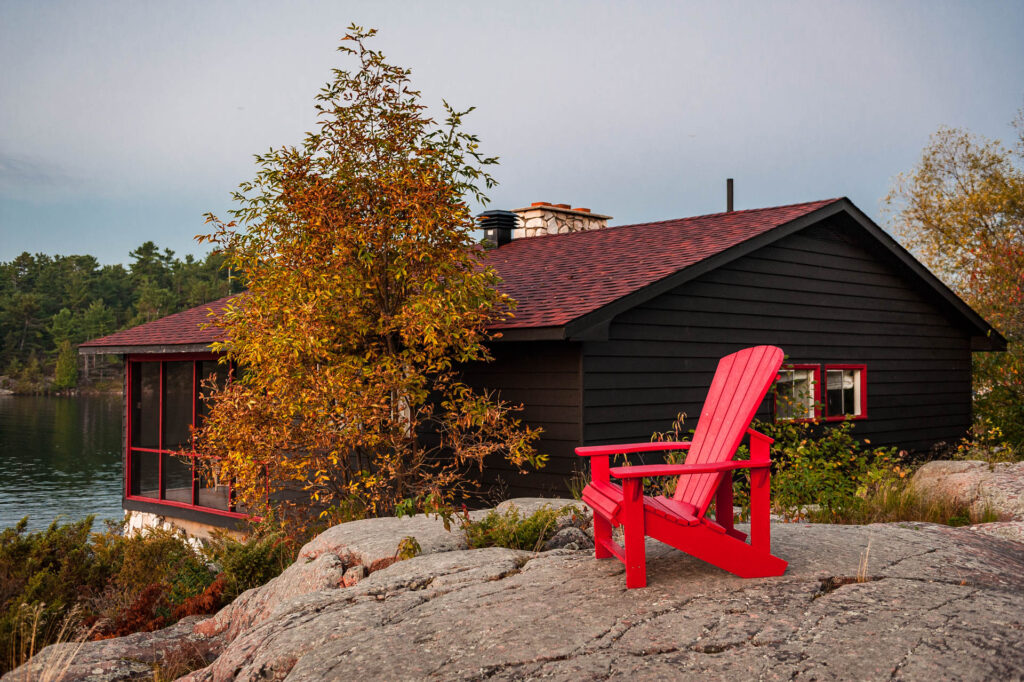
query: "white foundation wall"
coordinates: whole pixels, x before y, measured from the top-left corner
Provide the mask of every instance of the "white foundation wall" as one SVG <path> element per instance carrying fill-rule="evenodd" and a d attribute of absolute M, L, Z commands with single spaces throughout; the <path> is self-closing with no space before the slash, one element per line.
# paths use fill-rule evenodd
<path fill-rule="evenodd" d="M 157 528 L 165 530 L 181 532 L 195 549 L 201 548 L 204 540 L 209 540 L 215 531 L 226 532 L 233 537 L 240 539 L 245 535 L 236 531 L 228 531 L 203 523 L 166 516 L 148 512 L 125 510 L 126 533 L 142 533 L 148 530 Z"/>

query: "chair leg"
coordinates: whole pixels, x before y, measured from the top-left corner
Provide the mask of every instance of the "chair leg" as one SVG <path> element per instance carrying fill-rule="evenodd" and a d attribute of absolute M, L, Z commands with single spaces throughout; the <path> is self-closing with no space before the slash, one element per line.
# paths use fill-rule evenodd
<path fill-rule="evenodd" d="M 628 523 L 623 526 L 624 537 L 626 583 L 627 589 L 640 588 L 647 586 L 646 571 L 645 536 L 643 527 Z"/>
<path fill-rule="evenodd" d="M 760 469 L 751 471 L 750 498 L 751 517 L 750 540 L 750 546 L 767 555 L 771 552 L 770 541 L 770 474 L 767 469 Z"/>
<path fill-rule="evenodd" d="M 612 527 L 610 522 L 595 512 L 593 516 L 595 555 L 596 559 L 612 558 L 613 554 L 609 551 L 604 543 L 611 541 L 612 535 Z"/>
<path fill-rule="evenodd" d="M 638 479 L 629 479 L 624 482 L 623 491 L 623 506 L 620 513 L 624 536 L 626 579 L 627 589 L 646 587 L 647 582 L 646 577 L 645 528 L 641 483 Z"/>
<path fill-rule="evenodd" d="M 732 530 L 734 526 L 733 503 L 733 481 L 732 472 L 724 472 L 721 477 L 716 493 L 715 501 L 715 521 L 727 531 Z"/>

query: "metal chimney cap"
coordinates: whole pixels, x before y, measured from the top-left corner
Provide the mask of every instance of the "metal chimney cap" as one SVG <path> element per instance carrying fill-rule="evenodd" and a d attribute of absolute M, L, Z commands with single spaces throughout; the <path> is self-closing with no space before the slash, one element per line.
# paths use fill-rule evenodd
<path fill-rule="evenodd" d="M 512 231 L 519 225 L 519 216 L 511 211 L 499 210 L 490 210 L 480 213 L 477 217 L 479 226 L 484 232 L 484 240 L 492 247 L 499 247 L 512 241 Z"/>

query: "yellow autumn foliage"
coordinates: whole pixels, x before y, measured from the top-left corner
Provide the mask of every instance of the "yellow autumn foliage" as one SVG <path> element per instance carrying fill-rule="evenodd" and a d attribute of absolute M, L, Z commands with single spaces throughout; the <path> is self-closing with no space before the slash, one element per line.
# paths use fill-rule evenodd
<path fill-rule="evenodd" d="M 214 456 L 219 475 L 234 479 L 241 505 L 256 512 L 266 507 L 268 484 L 271 499 L 291 498 L 277 514 L 303 525 L 318 516 L 326 522 L 393 513 L 396 505 L 422 510 L 447 509 L 473 491 L 473 475 L 488 457 L 501 457 L 520 468 L 544 464 L 533 445 L 539 433 L 514 418 L 514 407 L 464 385 L 458 376 L 461 364 L 488 361 L 488 324 L 511 313 L 515 303 L 497 291 L 497 276 L 479 262 L 468 198 L 485 201 L 482 191 L 494 184 L 484 168 L 496 161 L 479 154 L 477 137 L 461 131 L 463 113 L 446 106 L 447 118 L 441 125 L 428 116 L 407 70 L 390 64 L 367 44 L 375 33 L 352 25 L 339 50 L 359 68 L 337 70 L 317 98 L 318 126 L 300 145 L 278 148 L 256 157 L 259 170 L 234 196 L 239 206 L 228 223 L 209 215 L 212 233 L 203 237 L 224 252 L 227 265 L 243 273 L 248 287 L 215 322 L 229 339 L 217 346 L 238 369 L 234 381 L 215 396 L 209 418 L 197 436 L 196 450 Z"/>
<path fill-rule="evenodd" d="M 942 128 L 933 135 L 914 171 L 898 176 L 885 201 L 892 215 L 891 225 L 898 239 L 1008 339 L 1009 345 L 1007 353 L 975 353 L 974 366 L 975 417 L 997 424 L 1010 441 L 1024 443 L 1024 302 L 1024 109 L 1013 123 L 1017 138 L 1012 148 L 961 129 Z"/>

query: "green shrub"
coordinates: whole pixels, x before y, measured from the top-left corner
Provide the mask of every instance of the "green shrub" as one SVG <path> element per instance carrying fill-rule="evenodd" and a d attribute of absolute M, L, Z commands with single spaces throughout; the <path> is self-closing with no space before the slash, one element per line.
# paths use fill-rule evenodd
<path fill-rule="evenodd" d="M 810 422 L 780 421 L 776 422 L 755 422 L 753 428 L 775 439 L 772 449 L 772 495 L 774 507 L 785 512 L 814 504 L 827 511 L 849 506 L 871 486 L 883 480 L 904 478 L 909 471 L 902 464 L 903 453 L 894 448 L 871 448 L 868 440 L 860 441 L 853 437 L 854 422 L 848 421 L 826 424 Z"/>
<path fill-rule="evenodd" d="M 811 505 L 820 506 L 827 510 L 847 506 L 872 484 L 883 478 L 906 476 L 907 470 L 901 465 L 902 457 L 896 448 L 871 448 L 869 440 L 859 441 L 853 437 L 854 421 L 830 423 L 780 420 L 771 422 L 755 421 L 752 428 L 774 439 L 771 450 L 772 468 L 772 500 L 776 509 L 785 513 Z M 690 440 L 693 431 L 684 431 L 685 414 L 679 414 L 668 432 L 652 434 L 652 442 Z M 645 494 L 673 495 L 677 480 L 676 476 L 644 480 Z M 745 508 L 749 506 L 749 477 L 737 471 L 734 475 L 734 502 Z M 658 460 L 671 464 L 684 462 L 687 454 L 684 450 L 657 454 Z M 749 448 L 744 445 L 736 453 L 734 460 L 749 459 Z"/>
<path fill-rule="evenodd" d="M 104 533 L 94 534 L 92 538 L 93 551 L 104 565 L 112 567 L 113 571 L 101 594 L 89 600 L 90 621 L 97 623 L 97 637 L 122 636 L 133 632 L 152 630 L 171 624 L 177 620 L 174 613 L 181 605 L 201 594 L 213 583 L 216 574 L 207 567 L 204 559 L 180 532 L 158 528 L 148 529 L 142 533 L 124 533 L 121 525 L 113 525 Z"/>
<path fill-rule="evenodd" d="M 25 610 L 33 611 L 33 631 L 40 644 L 35 649 L 56 640 L 66 615 L 82 600 L 102 592 L 115 569 L 96 555 L 89 541 L 93 516 L 78 522 L 62 525 L 55 521 L 45 531 L 27 532 L 27 517 L 14 526 L 0 531 L 0 673 L 5 672 L 18 660 L 16 639 L 21 641 Z"/>
<path fill-rule="evenodd" d="M 498 547 L 533 551 L 537 551 L 558 531 L 558 519 L 575 511 L 572 506 L 555 509 L 546 505 L 524 518 L 518 508 L 512 505 L 503 513 L 493 509 L 479 521 L 469 521 L 467 517 L 462 526 L 469 548 Z"/>
<path fill-rule="evenodd" d="M 264 584 L 278 575 L 295 560 L 295 549 L 286 542 L 282 532 L 264 530 L 255 533 L 245 541 L 240 541 L 225 534 L 216 534 L 206 549 L 207 556 L 219 567 L 225 583 L 224 597 L 229 601 L 244 591 Z"/>
<path fill-rule="evenodd" d="M 91 533 L 93 517 L 63 526 L 55 521 L 46 531 L 27 533 L 27 518 L 0 533 L 0 674 L 25 661 L 28 652 L 36 651 L 62 637 L 67 640 L 68 628 L 88 627 L 91 638 L 113 637 L 164 627 L 187 615 L 212 613 L 246 589 L 262 584 L 278 574 L 294 560 L 297 548 L 263 526 L 244 542 L 221 535 L 200 552 L 178 532 L 154 528 L 142 533 L 125 534 L 123 524 L 112 524 L 103 532 Z"/>
<path fill-rule="evenodd" d="M 823 523 L 861 524 L 906 521 L 917 521 L 957 526 L 996 521 L 999 517 L 990 510 L 974 510 L 957 500 L 919 496 L 909 486 L 910 469 L 905 462 L 906 453 L 893 447 L 872 448 L 869 440 L 858 441 L 853 435 L 855 422 L 754 421 L 752 428 L 774 439 L 771 451 L 772 467 L 771 489 L 773 506 L 777 512 Z M 970 437 L 957 446 L 955 457 L 991 461 L 1019 461 L 1024 459 L 1024 451 L 1007 442 L 999 429 L 986 420 L 980 420 Z M 749 513 L 749 478 L 737 472 L 734 476 L 735 504 L 745 507 L 745 515 Z M 644 480 L 646 494 L 671 494 L 676 478 Z M 684 415 L 679 415 L 669 432 L 653 434 L 653 441 L 682 440 L 688 437 L 683 431 Z M 670 464 L 685 461 L 685 452 L 671 452 L 664 460 Z M 743 445 L 736 454 L 736 460 L 749 459 L 749 449 Z"/>
<path fill-rule="evenodd" d="M 1008 356 L 1000 364 L 1004 365 L 1002 373 L 990 359 L 986 364 L 990 365 L 989 371 L 980 371 L 992 377 L 1004 376 L 1001 380 L 986 382 L 988 390 L 976 392 L 973 405 L 976 422 L 986 429 L 997 428 L 1000 433 L 1000 440 L 1013 446 L 1019 454 L 1016 461 L 1024 460 L 1024 389 L 1018 373 L 1014 382 L 1005 369 L 1021 369 L 1022 340 L 1011 339 L 1010 347 L 1005 354 L 990 354 Z M 975 369 L 975 387 L 979 385 L 979 367 Z"/>
<path fill-rule="evenodd" d="M 670 430 L 665 432 L 655 432 L 651 438 L 651 442 L 673 442 L 688 441 L 692 439 L 693 429 L 684 432 L 686 413 L 680 412 L 672 423 Z M 675 492 L 678 476 L 643 478 L 642 483 L 645 494 L 652 495 L 663 495 L 670 498 Z M 674 451 L 662 451 L 657 454 L 657 463 L 672 464 L 681 464 L 685 462 L 687 454 L 686 450 L 676 450 Z M 615 456 L 615 463 L 625 465 L 632 463 L 629 457 L 622 455 Z M 648 463 L 642 455 L 636 458 L 639 463 L 644 464 Z"/>
<path fill-rule="evenodd" d="M 78 360 L 76 351 L 69 340 L 65 340 L 59 345 L 55 371 L 55 377 L 54 388 L 58 390 L 76 388 L 78 381 Z"/>
<path fill-rule="evenodd" d="M 957 459 L 970 460 L 978 460 L 991 463 L 1002 462 L 1015 462 L 1024 461 L 1024 445 L 1007 438 L 1001 427 L 995 425 L 991 419 L 986 417 L 979 417 L 975 421 L 967 437 L 963 438 L 953 451 L 952 456 Z"/>
<path fill-rule="evenodd" d="M 399 560 L 407 560 L 419 556 L 422 552 L 422 547 L 416 538 L 412 536 L 406 536 L 399 542 L 396 554 Z"/>

